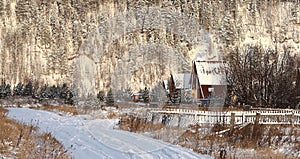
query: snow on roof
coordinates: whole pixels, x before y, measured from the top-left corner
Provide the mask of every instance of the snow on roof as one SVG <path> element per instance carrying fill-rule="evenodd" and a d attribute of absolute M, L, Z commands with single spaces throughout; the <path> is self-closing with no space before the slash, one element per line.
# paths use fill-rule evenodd
<path fill-rule="evenodd" d="M 174 82 L 176 90 L 177 89 L 186 89 L 190 88 L 190 81 L 189 83 L 191 75 L 192 74 L 186 74 L 188 73 L 184 74 L 183 73 L 181 74 L 174 74 L 172 75 L 173 77 Z"/>
<path fill-rule="evenodd" d="M 200 85 L 227 85 L 226 78 L 225 70 L 225 66 L 226 62 L 222 61 L 208 61 L 210 60 L 205 61 L 201 61 L 197 60 L 198 61 L 194 61 L 195 67 L 196 65 L 197 76 L 199 80 Z"/>
<path fill-rule="evenodd" d="M 164 83 L 164 87 L 167 91 L 169 88 L 169 80 L 165 80 L 163 81 Z"/>

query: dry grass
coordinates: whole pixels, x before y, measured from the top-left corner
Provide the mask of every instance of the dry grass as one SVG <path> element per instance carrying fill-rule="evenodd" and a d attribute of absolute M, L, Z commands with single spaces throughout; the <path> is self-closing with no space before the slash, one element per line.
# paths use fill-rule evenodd
<path fill-rule="evenodd" d="M 62 112 L 68 114 L 74 115 L 78 115 L 79 114 L 77 108 L 75 106 L 67 105 L 57 105 L 45 104 L 41 105 L 43 106 L 37 107 L 31 107 L 32 109 L 36 109 L 49 111 L 54 112 Z"/>
<path fill-rule="evenodd" d="M 162 124 L 154 124 L 151 122 L 147 122 L 145 118 L 141 118 L 133 116 L 134 115 L 130 115 L 128 116 L 125 115 L 121 117 L 120 123 L 119 125 L 120 129 L 132 132 L 150 132 L 162 129 L 162 128 L 166 126 Z"/>
<path fill-rule="evenodd" d="M 114 112 L 110 111 L 109 110 L 107 117 L 109 119 L 113 119 L 117 117 L 119 115 Z"/>
<path fill-rule="evenodd" d="M 254 151 L 250 149 L 238 152 L 239 153 L 234 152 L 227 155 L 227 158 L 230 159 L 288 159 L 295 159 L 298 157 L 294 157 L 286 155 L 280 153 L 276 153 L 276 152 L 270 149 L 266 148 L 259 148 Z M 216 159 L 220 158 L 217 153 Z"/>
<path fill-rule="evenodd" d="M 24 125 L 16 122 L 6 117 L 5 114 L 7 110 L 0 108 L 0 149 L 0 153 L 3 157 L 14 158 L 22 158 L 26 159 L 33 158 L 49 158 L 62 159 L 71 158 L 67 153 L 62 144 L 55 139 L 50 133 L 40 133 L 37 128 L 31 125 Z"/>
<path fill-rule="evenodd" d="M 255 158 L 262 159 L 268 159 L 272 158 L 279 159 L 284 159 L 289 158 L 293 159 L 297 158 L 291 154 L 277 151 L 275 150 L 284 144 L 291 144 L 291 148 L 299 150 L 299 142 L 296 138 L 299 134 L 299 129 L 294 129 L 288 126 L 262 125 L 254 126 L 256 125 L 249 125 L 242 129 L 241 130 L 237 129 L 232 132 L 227 132 L 221 136 L 217 135 L 211 135 L 223 128 L 219 124 L 212 127 L 210 133 L 205 135 L 199 131 L 203 127 L 197 125 L 187 130 L 180 136 L 175 144 L 191 149 L 196 152 L 203 154 L 208 154 L 216 158 L 220 158 L 220 147 L 225 147 L 227 152 L 226 158 L 235 159 L 243 159 L 247 158 L 251 159 Z"/>
<path fill-rule="evenodd" d="M 289 158 L 293 159 L 298 157 L 293 157 L 293 154 L 283 152 L 281 153 L 275 150 L 285 145 L 289 145 L 289 150 L 294 149 L 294 153 L 295 152 L 299 151 L 299 141 L 296 139 L 299 138 L 299 129 L 288 125 L 258 125 L 250 124 L 245 127 L 241 129 L 236 129 L 232 132 L 228 132 L 221 136 L 208 136 L 210 137 L 205 139 L 212 145 L 225 145 L 229 147 L 228 157 L 237 159 L 250 158 L 268 159 L 271 158 L 280 159 Z M 218 157 L 218 153 L 215 151 L 215 157 Z M 246 151 L 248 150 L 255 150 L 253 151 Z M 237 155 L 236 152 L 240 152 Z M 210 147 L 213 148 L 213 146 Z"/>

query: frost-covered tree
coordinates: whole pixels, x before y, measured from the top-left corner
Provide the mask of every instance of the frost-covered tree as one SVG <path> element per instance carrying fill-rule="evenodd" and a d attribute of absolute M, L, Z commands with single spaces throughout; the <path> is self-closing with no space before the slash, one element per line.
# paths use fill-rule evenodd
<path fill-rule="evenodd" d="M 235 32 L 234 28 L 233 19 L 230 13 L 227 13 L 224 17 L 221 22 L 221 25 L 219 29 L 219 35 L 221 40 L 226 46 L 233 45 L 236 37 L 235 36 Z"/>
<path fill-rule="evenodd" d="M 255 0 L 239 1 L 235 0 L 225 1 L 215 1 L 211 0 L 191 1 L 160 0 L 150 1 L 143 0 L 135 1 L 117 1 L 109 0 L 103 1 L 92 0 L 86 1 L 72 0 L 58 1 L 36 0 L 20 0 L 16 1 L 0 0 L 0 71 L 8 79 L 8 83 L 13 84 L 17 81 L 23 81 L 29 77 L 39 80 L 40 84 L 44 81 L 55 81 L 57 76 L 61 78 L 59 82 L 66 81 L 71 82 L 75 71 L 73 67 L 82 49 L 86 54 L 94 54 L 82 46 L 89 41 L 89 36 L 94 36 L 93 29 L 99 31 L 101 38 L 95 38 L 91 42 L 100 48 L 89 47 L 96 52 L 102 53 L 102 58 L 96 58 L 99 65 L 97 69 L 96 84 L 98 88 L 106 92 L 111 86 L 111 75 L 119 59 L 126 53 L 131 52 L 128 61 L 136 61 L 132 51 L 127 50 L 139 45 L 156 44 L 177 50 L 189 64 L 195 56 L 192 52 L 197 52 L 197 45 L 203 45 L 197 41 L 193 41 L 202 36 L 188 40 L 192 36 L 185 34 L 191 31 L 187 25 L 193 24 L 197 31 L 206 31 L 211 35 L 214 46 L 219 47 L 220 43 L 226 45 L 233 45 L 240 48 L 244 44 L 249 42 L 255 45 L 260 39 L 271 45 L 279 43 L 281 48 L 286 41 L 295 49 L 299 48 L 299 1 L 281 1 L 277 0 L 267 1 Z M 162 47 L 157 47 L 154 51 L 147 48 L 142 51 L 153 56 L 150 60 L 160 57 L 159 62 L 171 66 L 172 54 L 159 56 L 153 52 L 162 52 Z M 164 71 L 157 73 L 162 68 L 156 69 L 150 68 L 146 71 L 142 71 L 135 77 L 146 77 L 141 74 L 150 74 L 150 70 L 154 75 L 147 79 L 147 84 L 159 81 Z M 122 14 L 131 20 L 123 22 L 124 18 L 117 17 Z M 151 16 L 146 15 L 153 10 L 159 9 Z M 180 68 L 191 70 L 189 65 Z M 128 85 L 127 80 L 123 80 L 123 84 Z M 161 21 L 161 17 L 165 17 L 165 21 Z M 102 47 L 106 51 L 101 52 Z"/>
<path fill-rule="evenodd" d="M 3 0 L 0 0 L 0 15 L 1 17 L 4 11 L 4 4 Z"/>

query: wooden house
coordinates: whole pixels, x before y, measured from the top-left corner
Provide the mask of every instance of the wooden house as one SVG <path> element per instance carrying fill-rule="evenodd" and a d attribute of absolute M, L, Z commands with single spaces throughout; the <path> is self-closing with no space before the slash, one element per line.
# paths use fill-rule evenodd
<path fill-rule="evenodd" d="M 226 62 L 221 60 L 211 61 L 213 60 L 195 60 L 193 61 L 192 70 L 191 84 L 192 88 L 194 97 L 198 102 L 200 101 L 205 104 L 208 104 L 210 99 L 213 98 L 225 98 L 225 96 L 227 92 L 227 86 L 225 70 Z"/>
<path fill-rule="evenodd" d="M 182 96 L 184 96 L 185 90 L 189 90 L 191 86 L 190 85 L 190 80 L 191 74 L 189 73 L 181 73 L 177 74 L 173 74 L 171 75 L 169 80 L 164 80 L 164 87 L 168 97 L 170 101 L 169 102 L 178 104 L 182 102 Z"/>

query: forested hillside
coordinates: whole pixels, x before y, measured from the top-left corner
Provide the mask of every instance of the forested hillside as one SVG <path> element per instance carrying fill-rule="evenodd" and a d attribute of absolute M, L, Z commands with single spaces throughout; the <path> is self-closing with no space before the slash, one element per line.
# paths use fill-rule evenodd
<path fill-rule="evenodd" d="M 212 57 L 222 57 L 234 50 L 242 51 L 251 46 L 258 46 L 263 50 L 275 50 L 280 53 L 288 50 L 293 54 L 299 56 L 300 44 L 300 2 L 296 0 L 285 1 L 281 0 L 196 0 L 80 0 L 0 0 L 0 78 L 10 84 L 15 85 L 20 82 L 25 83 L 30 80 L 37 81 L 41 84 L 60 84 L 76 85 L 84 95 L 102 90 L 106 91 L 111 87 L 120 90 L 130 89 L 137 90 L 146 87 L 154 87 L 171 73 L 186 72 L 191 70 L 191 62 L 200 53 L 207 53 Z"/>

